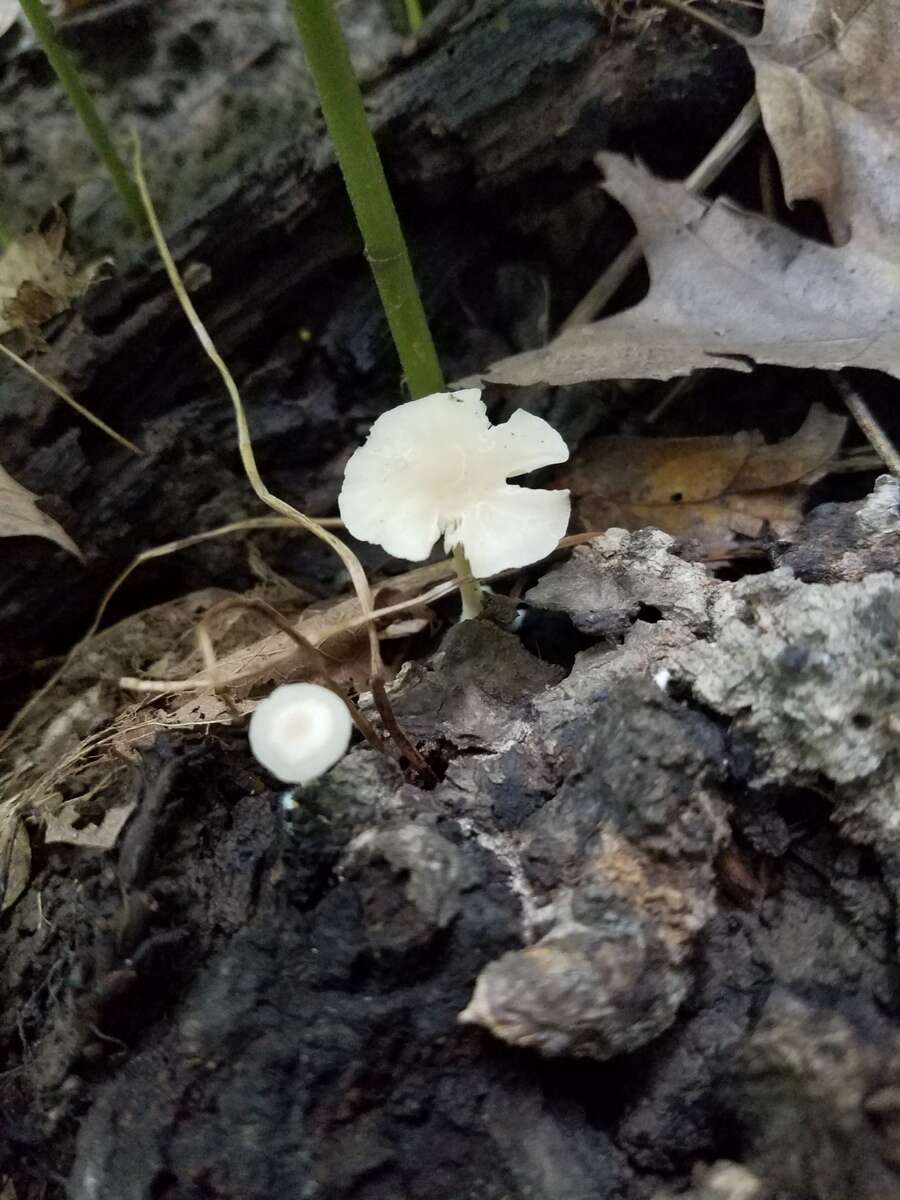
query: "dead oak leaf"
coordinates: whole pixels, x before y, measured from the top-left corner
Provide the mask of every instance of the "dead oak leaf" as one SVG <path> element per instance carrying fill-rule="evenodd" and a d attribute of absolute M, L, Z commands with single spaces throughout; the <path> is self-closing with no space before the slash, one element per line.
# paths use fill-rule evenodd
<path fill-rule="evenodd" d="M 619 155 L 602 155 L 607 190 L 626 207 L 638 227 L 652 284 L 648 296 L 635 307 L 607 319 L 568 330 L 545 347 L 495 362 L 483 378 L 506 385 L 572 384 L 610 378 L 668 378 L 711 366 L 748 371 L 755 362 L 835 370 L 851 366 L 882 370 L 900 378 L 900 257 L 877 252 L 853 241 L 838 249 L 807 239 L 763 217 L 745 212 L 720 199 L 710 203 L 688 191 L 681 183 L 663 181 Z"/>
<path fill-rule="evenodd" d="M 759 431 L 743 432 L 731 437 L 658 438 L 606 437 L 589 440 L 573 461 L 570 480 L 577 510 L 585 524 L 594 529 L 619 528 L 635 531 L 652 525 L 684 542 L 693 542 L 700 553 L 727 553 L 737 547 L 740 537 L 759 538 L 767 527 L 781 535 L 798 525 L 808 488 L 826 473 L 846 430 L 847 420 L 814 404 L 799 431 L 780 443 L 766 444 Z"/>
<path fill-rule="evenodd" d="M 96 274 L 99 263 L 78 270 L 73 259 L 64 249 L 66 230 L 65 217 L 57 211 L 43 230 L 32 230 L 11 241 L 0 257 L 0 335 L 19 328 L 33 335 L 51 318 L 66 310 L 74 298 L 83 293 Z"/>
<path fill-rule="evenodd" d="M 4 912 L 11 908 L 22 895 L 30 882 L 32 860 L 29 836 L 24 825 L 15 815 L 7 814 L 0 824 L 0 912 Z"/>
<path fill-rule="evenodd" d="M 35 496 L 16 481 L 0 466 L 0 537 L 17 536 L 36 536 L 50 539 L 80 559 L 84 556 L 77 545 L 61 526 L 37 507 Z"/>
<path fill-rule="evenodd" d="M 852 238 L 873 245 L 897 239 L 900 229 L 900 10 L 897 0 L 767 0 L 762 33 L 745 45 L 756 74 L 756 88 L 764 124 L 779 161 L 787 202 L 810 198 L 823 206 L 834 240 L 840 244 Z"/>
<path fill-rule="evenodd" d="M 45 823 L 45 844 L 67 844 L 86 849 L 108 850 L 114 846 L 136 806 L 136 802 L 130 802 L 118 807 L 106 810 L 99 822 L 85 822 L 73 805 L 69 805 L 59 812 L 47 816 Z"/>
<path fill-rule="evenodd" d="M 359 622 L 361 611 L 358 599 L 354 596 L 307 609 L 296 622 L 295 629 L 308 643 L 323 652 L 329 662 L 328 673 L 334 683 L 361 691 L 369 686 L 371 669 L 367 632 Z M 276 631 L 222 657 L 217 662 L 217 682 L 241 708 L 251 694 L 268 685 L 291 681 L 308 665 L 308 659 L 289 636 Z M 453 575 L 452 565 L 442 562 L 417 567 L 374 586 L 376 607 L 405 600 Z M 194 724 L 226 719 L 230 710 L 221 695 L 210 688 L 208 675 L 203 672 L 184 682 L 196 685 L 196 693 L 176 707 L 172 715 L 173 724 Z M 412 615 L 421 616 L 423 609 L 418 605 Z M 250 711 L 255 705 L 251 702 L 245 710 Z"/>

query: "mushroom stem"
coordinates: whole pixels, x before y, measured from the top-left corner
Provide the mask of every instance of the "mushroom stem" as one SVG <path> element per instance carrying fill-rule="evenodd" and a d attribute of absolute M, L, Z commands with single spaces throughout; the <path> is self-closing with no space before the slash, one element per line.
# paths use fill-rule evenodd
<path fill-rule="evenodd" d="M 482 600 L 480 584 L 474 576 L 463 547 L 461 543 L 457 543 L 452 552 L 453 560 L 460 583 L 460 592 L 462 603 L 461 620 L 476 618 L 482 610 Z"/>

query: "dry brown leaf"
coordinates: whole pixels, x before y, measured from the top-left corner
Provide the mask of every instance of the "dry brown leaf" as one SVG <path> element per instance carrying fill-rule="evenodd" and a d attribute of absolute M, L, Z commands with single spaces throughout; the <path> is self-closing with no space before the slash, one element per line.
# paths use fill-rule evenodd
<path fill-rule="evenodd" d="M 363 626 L 341 630 L 344 624 L 361 616 L 358 598 L 350 597 L 319 608 L 308 608 L 295 624 L 296 631 L 332 659 L 331 675 L 333 680 L 361 690 L 368 686 L 370 671 L 368 640 Z M 254 705 L 245 705 L 247 695 L 264 685 L 291 681 L 305 661 L 295 642 L 287 634 L 276 632 L 219 659 L 217 672 L 220 687 L 225 688 L 240 710 L 249 712 Z M 417 568 L 373 586 L 376 605 L 388 605 L 423 591 L 440 580 L 450 578 L 454 572 L 452 564 L 442 562 Z M 205 671 L 184 682 L 197 688 L 196 694 L 178 705 L 172 714 L 172 723 L 194 724 L 222 720 L 228 715 L 228 705 L 210 688 Z"/>
<path fill-rule="evenodd" d="M 618 527 L 634 531 L 652 525 L 681 540 L 695 543 L 700 552 L 727 553 L 738 545 L 739 537 L 758 538 L 767 527 L 781 535 L 798 524 L 808 487 L 825 474 L 846 430 L 847 420 L 815 404 L 797 434 L 779 443 L 767 445 L 758 431 L 733 436 L 660 439 L 625 437 L 599 437 L 587 443 L 572 462 L 571 484 L 582 521 L 594 530 Z"/>
<path fill-rule="evenodd" d="M 201 668 L 203 661 L 197 652 L 193 631 L 197 620 L 211 606 L 233 596 L 231 592 L 210 587 L 132 614 L 93 636 L 69 662 L 54 688 L 33 709 L 16 739 L 15 761 L 28 760 L 30 778 L 37 772 L 47 772 L 96 731 L 113 722 L 122 709 L 122 696 L 115 682 L 123 674 L 147 669 L 155 675 L 182 675 Z"/>
<path fill-rule="evenodd" d="M 0 912 L 6 912 L 24 893 L 30 879 L 31 867 L 31 853 L 29 837 L 24 825 L 15 815 L 8 814 L 0 826 L 0 900 Z"/>
<path fill-rule="evenodd" d="M 646 299 L 632 309 L 602 321 L 568 330 L 546 347 L 495 362 L 484 378 L 508 385 L 572 384 L 610 378 L 668 378 L 711 366 L 748 371 L 754 362 L 837 370 L 849 365 L 881 370 L 900 378 L 900 253 L 891 258 L 853 242 L 837 249 L 802 237 L 762 217 L 741 211 L 723 200 L 708 202 L 688 192 L 681 183 L 662 181 L 619 155 L 602 155 L 607 190 L 625 205 L 636 223 L 647 257 L 652 287 Z"/>
<path fill-rule="evenodd" d="M 36 536 L 50 539 L 82 560 L 83 555 L 75 543 L 58 523 L 40 510 L 35 502 L 35 496 L 17 482 L 0 465 L 0 537 L 19 536 Z"/>
<path fill-rule="evenodd" d="M 107 810 L 99 823 L 88 823 L 80 828 L 76 827 L 82 819 L 74 805 L 68 805 L 60 812 L 48 816 L 45 825 L 45 843 L 69 844 L 88 849 L 98 849 L 107 850 L 112 848 L 136 806 L 136 801 L 125 805 Z"/>
<path fill-rule="evenodd" d="M 844 243 L 852 235 L 856 242 L 874 245 L 895 240 L 900 232 L 900 7 L 895 0 L 767 0 L 762 34 L 745 45 L 756 73 L 756 86 L 764 124 L 778 157 L 787 201 L 816 199 L 825 211 L 835 242 Z"/>
<path fill-rule="evenodd" d="M 45 229 L 30 231 L 11 241 L 0 257 L 0 336 L 14 329 L 22 329 L 33 336 L 45 322 L 68 308 L 72 299 L 83 293 L 96 274 L 99 263 L 79 270 L 70 255 L 65 252 L 66 221 L 62 214 L 56 211 Z"/>

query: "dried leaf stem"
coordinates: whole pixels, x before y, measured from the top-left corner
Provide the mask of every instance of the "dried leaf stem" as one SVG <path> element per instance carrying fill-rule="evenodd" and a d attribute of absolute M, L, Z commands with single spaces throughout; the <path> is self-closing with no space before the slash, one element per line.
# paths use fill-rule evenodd
<path fill-rule="evenodd" d="M 712 183 L 743 147 L 752 135 L 760 118 L 760 107 L 755 95 L 747 103 L 729 127 L 685 181 L 685 185 L 690 191 L 701 192 Z M 610 264 L 569 314 L 560 327 L 559 333 L 590 322 L 602 311 L 644 255 L 639 237 L 634 237 Z"/>
<path fill-rule="evenodd" d="M 307 661 L 309 674 L 319 683 L 339 697 L 346 705 L 352 719 L 359 730 L 374 748 L 384 752 L 386 748 L 384 742 L 356 704 L 330 677 L 330 659 L 300 633 L 294 626 L 265 601 L 259 598 L 236 597 L 221 602 L 211 607 L 202 617 L 197 627 L 197 635 L 211 680 L 216 676 L 215 659 L 209 625 L 211 618 L 238 607 L 260 613 L 295 643 Z M 227 684 L 213 689 L 227 702 Z"/>
<path fill-rule="evenodd" d="M 883 463 L 895 477 L 900 478 L 900 454 L 874 415 L 866 402 L 842 375 L 835 372 L 829 374 L 832 382 L 859 427 Z"/>
<path fill-rule="evenodd" d="M 139 455 L 143 452 L 131 441 L 114 430 L 101 419 L 75 399 L 63 385 L 51 377 L 44 375 L 0 341 L 0 351 L 22 370 L 45 386 L 86 419 L 131 452 Z"/>
<path fill-rule="evenodd" d="M 163 234 L 144 176 L 139 141 L 134 137 L 134 170 L 138 188 L 157 247 L 173 289 L 202 347 L 219 372 L 232 403 L 238 434 L 238 447 L 243 467 L 252 488 L 261 501 L 280 515 L 290 519 L 322 540 L 338 555 L 347 570 L 364 614 L 369 614 L 373 607 L 370 585 L 361 564 L 355 554 L 321 523 L 307 516 L 268 490 L 259 474 L 242 399 L 229 369 L 215 347 L 187 292 Z M 377 631 L 369 622 L 369 639 L 372 676 L 380 674 L 382 667 Z"/>
<path fill-rule="evenodd" d="M 264 517 L 246 519 L 182 538 L 141 552 L 124 568 L 109 587 L 102 598 L 92 622 L 85 634 L 73 645 L 55 672 L 15 715 L 0 737 L 0 750 L 4 747 L 33 711 L 35 707 L 52 689 L 60 680 L 74 659 L 96 634 L 113 597 L 135 569 L 143 563 L 190 547 L 227 534 L 253 529 L 296 527 L 296 522 L 285 518 Z"/>

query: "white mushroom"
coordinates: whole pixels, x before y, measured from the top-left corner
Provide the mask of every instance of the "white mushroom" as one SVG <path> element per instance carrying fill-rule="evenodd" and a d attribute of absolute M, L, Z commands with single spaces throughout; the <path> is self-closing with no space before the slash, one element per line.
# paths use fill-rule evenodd
<path fill-rule="evenodd" d="M 262 766 L 282 782 L 304 784 L 322 775 L 342 757 L 348 746 L 352 730 L 352 720 L 346 704 L 335 693 L 320 685 L 308 683 L 294 683 L 278 687 L 256 707 L 252 715 L 249 728 L 250 749 Z"/>
<path fill-rule="evenodd" d="M 570 513 L 569 491 L 528 489 L 506 483 L 507 479 L 568 459 L 570 453 L 562 437 L 543 419 L 518 409 L 503 425 L 491 426 L 478 388 L 427 396 L 395 407 L 376 419 L 365 444 L 354 452 L 347 465 L 339 503 L 340 514 L 351 536 L 379 545 L 396 557 L 417 561 L 426 559 L 441 534 L 448 552 L 461 543 L 476 578 L 490 576 L 502 570 L 526 565 L 549 555 L 566 531 Z"/>

